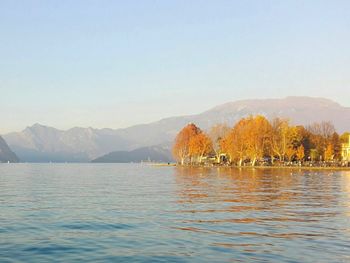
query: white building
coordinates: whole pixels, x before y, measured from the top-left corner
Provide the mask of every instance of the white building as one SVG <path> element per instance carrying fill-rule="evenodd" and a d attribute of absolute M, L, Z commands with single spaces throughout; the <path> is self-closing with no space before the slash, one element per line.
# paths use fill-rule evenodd
<path fill-rule="evenodd" d="M 343 143 L 342 146 L 342 152 L 341 150 L 342 156 L 342 160 L 345 161 L 350 161 L 350 134 L 349 136 L 348 140 L 349 139 L 348 143 Z"/>

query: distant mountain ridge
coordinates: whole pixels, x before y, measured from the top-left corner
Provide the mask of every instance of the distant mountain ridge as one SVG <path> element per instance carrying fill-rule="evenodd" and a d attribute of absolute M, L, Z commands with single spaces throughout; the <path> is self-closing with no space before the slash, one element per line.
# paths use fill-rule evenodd
<path fill-rule="evenodd" d="M 289 97 L 281 99 L 271 99 L 243 100 L 222 104 L 200 114 L 166 118 L 153 123 L 137 125 L 123 129 L 109 129 L 73 128 L 65 131 L 37 124 L 27 128 L 21 132 L 10 133 L 4 136 L 10 147 L 22 160 L 30 162 L 86 162 L 115 151 L 128 151 L 159 144 L 170 146 L 178 131 L 189 122 L 193 122 L 205 130 L 218 123 L 226 123 L 231 126 L 243 117 L 251 115 L 261 114 L 270 119 L 276 117 L 289 118 L 293 124 L 307 125 L 314 122 L 331 121 L 339 133 L 350 130 L 350 107 L 344 107 L 333 101 L 322 98 L 298 97 Z"/>
<path fill-rule="evenodd" d="M 96 159 L 91 161 L 95 163 L 118 163 L 141 162 L 169 162 L 173 161 L 170 153 L 170 149 L 165 147 L 157 146 L 153 146 L 151 147 L 144 147 L 140 148 L 130 151 L 117 151 L 109 153 Z"/>
<path fill-rule="evenodd" d="M 4 163 L 11 162 L 19 162 L 19 160 L 15 153 L 13 152 L 12 151 L 7 144 L 4 139 L 0 136 L 0 162 L 6 162 Z"/>
<path fill-rule="evenodd" d="M 11 146 L 14 151 L 20 156 L 22 160 L 33 162 L 85 162 L 116 149 L 126 149 L 130 144 L 127 139 L 122 139 L 113 129 L 73 128 L 65 131 L 37 124 L 32 125 L 21 132 L 17 133 L 11 133 L 4 136 Z"/>

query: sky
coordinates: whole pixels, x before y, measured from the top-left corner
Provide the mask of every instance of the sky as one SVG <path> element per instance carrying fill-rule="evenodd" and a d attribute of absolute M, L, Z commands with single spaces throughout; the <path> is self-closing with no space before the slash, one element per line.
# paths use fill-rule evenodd
<path fill-rule="evenodd" d="M 247 0 L 210 1 L 200 0 L 148 1 L 60 0 L 31 1 L 1 0 L 0 5 L 0 134 L 20 130 L 35 123 L 66 129 L 73 127 L 118 128 L 155 121 L 165 117 L 200 113 L 220 104 L 241 99 L 276 98 L 291 96 L 326 97 L 350 108 L 350 1 L 294 0 L 289 1 Z"/>

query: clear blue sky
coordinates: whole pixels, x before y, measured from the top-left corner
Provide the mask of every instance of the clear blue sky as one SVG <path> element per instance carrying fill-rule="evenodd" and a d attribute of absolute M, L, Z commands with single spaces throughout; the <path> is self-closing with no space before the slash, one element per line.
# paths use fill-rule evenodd
<path fill-rule="evenodd" d="M 153 121 L 169 116 L 198 113 L 225 102 L 241 99 L 255 98 L 284 97 L 290 95 L 303 95 L 331 98 L 346 106 L 350 106 L 350 1 L 295 0 L 215 1 L 176 0 L 172 1 L 75 1 L 29 1 L 1 0 L 0 8 L 0 133 L 22 129 L 36 122 L 64 129 L 76 126 L 108 127 L 115 128 Z"/>

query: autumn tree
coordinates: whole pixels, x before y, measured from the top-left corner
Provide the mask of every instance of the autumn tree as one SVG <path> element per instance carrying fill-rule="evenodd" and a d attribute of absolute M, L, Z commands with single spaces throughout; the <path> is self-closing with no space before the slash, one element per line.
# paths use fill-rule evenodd
<path fill-rule="evenodd" d="M 272 120 L 272 133 L 271 140 L 272 158 L 271 158 L 273 161 L 274 156 L 277 155 L 280 161 L 283 161 L 287 150 L 287 134 L 289 126 L 289 124 L 288 120 L 283 119 L 279 118 L 276 118 Z"/>
<path fill-rule="evenodd" d="M 327 161 L 332 161 L 334 157 L 334 148 L 332 144 L 328 144 L 324 153 L 324 160 Z"/>
<path fill-rule="evenodd" d="M 269 149 L 271 142 L 271 136 L 272 128 L 268 120 L 264 116 L 258 115 L 254 117 L 249 117 L 246 121 L 246 131 L 245 142 L 247 146 L 247 157 L 250 159 L 253 166 L 255 165 L 257 160 L 263 158 L 265 154 L 269 153 Z"/>
<path fill-rule="evenodd" d="M 328 144 L 329 144 L 332 136 L 335 132 L 335 128 L 331 122 L 321 122 L 319 123 L 312 123 L 314 124 L 308 126 L 307 128 L 310 133 L 310 135 L 311 141 L 313 145 L 314 153 L 317 152 L 318 154 L 317 159 L 321 159 L 324 154 Z"/>
<path fill-rule="evenodd" d="M 272 138 L 271 143 L 272 155 L 277 155 L 280 161 L 284 161 L 285 157 L 291 162 L 292 158 L 296 153 L 298 148 L 302 143 L 302 137 L 300 133 L 300 127 L 290 125 L 288 120 L 284 119 L 276 118 L 272 121 Z"/>
<path fill-rule="evenodd" d="M 181 130 L 177 135 L 175 139 L 175 141 L 172 152 L 175 159 L 183 165 L 187 162 L 188 162 L 191 156 L 190 155 L 190 142 L 191 138 L 192 138 L 198 134 L 202 132 L 201 131 L 195 124 L 191 123 L 190 123 Z"/>
<path fill-rule="evenodd" d="M 296 152 L 296 156 L 298 160 L 302 162 L 305 156 L 305 149 L 303 145 L 302 144 L 297 148 Z"/>
<path fill-rule="evenodd" d="M 227 135 L 224 139 L 221 144 L 222 150 L 226 152 L 230 159 L 230 162 L 237 162 L 240 167 L 244 159 L 250 159 L 252 164 L 255 165 L 257 160 L 263 157 L 268 154 L 270 150 L 271 138 L 271 133 L 272 129 L 270 123 L 265 117 L 259 115 L 254 117 L 252 116 L 240 120 Z"/>
<path fill-rule="evenodd" d="M 248 123 L 247 119 L 243 118 L 231 129 L 221 141 L 220 143 L 221 149 L 221 151 L 227 154 L 231 163 L 237 161 L 239 166 L 241 166 L 244 159 L 247 153 L 247 144 L 246 144 L 248 133 Z"/>
<path fill-rule="evenodd" d="M 314 148 L 310 150 L 310 155 L 311 161 L 315 161 L 319 159 L 320 155 L 321 154 L 317 151 L 318 150 Z"/>
<path fill-rule="evenodd" d="M 340 160 L 341 158 L 341 139 L 337 132 L 334 132 L 330 140 L 330 144 L 332 145 L 333 149 L 333 158 L 336 160 Z"/>
<path fill-rule="evenodd" d="M 288 159 L 289 163 L 293 161 L 293 157 L 296 155 L 298 147 L 302 144 L 301 143 L 302 139 L 298 133 L 298 128 L 294 126 L 290 126 L 288 129 L 287 136 L 287 148 L 286 155 Z"/>
<path fill-rule="evenodd" d="M 221 154 L 223 153 L 221 145 L 223 140 L 230 131 L 230 128 L 225 124 L 219 124 L 215 125 L 210 129 L 209 136 L 211 140 L 213 147 L 213 151 L 215 152 L 216 160 L 217 163 L 220 163 L 221 160 L 220 159 Z"/>
<path fill-rule="evenodd" d="M 191 163 L 192 163 L 194 157 L 197 161 L 197 162 L 201 163 L 204 156 L 209 154 L 213 151 L 213 147 L 212 143 L 210 139 L 204 132 L 201 131 L 197 134 L 196 134 L 190 138 L 189 145 L 189 154 L 191 159 Z"/>
<path fill-rule="evenodd" d="M 328 122 L 315 123 L 307 127 L 290 125 L 287 119 L 276 118 L 270 123 L 265 117 L 258 115 L 240 119 L 230 130 L 225 124 L 220 124 L 212 127 L 208 135 L 194 124 L 188 124 L 177 134 L 173 148 L 173 154 L 176 160 L 182 164 L 202 163 L 203 158 L 212 154 L 216 156 L 216 162 L 220 162 L 220 157 L 223 153 L 227 156 L 231 164 L 235 163 L 241 167 L 244 160 L 249 160 L 253 166 L 261 159 L 268 156 L 272 158 L 277 157 L 282 161 L 287 161 L 311 159 L 311 161 L 324 160 L 329 161 L 336 160 L 340 160 L 341 154 L 341 142 L 348 143 L 349 133 L 346 133 L 340 136 L 336 133 L 332 124 Z"/>
<path fill-rule="evenodd" d="M 294 161 L 293 160 L 294 155 L 296 155 L 297 151 L 298 150 L 291 146 L 288 146 L 286 152 L 286 156 L 288 161 L 290 162 Z"/>

